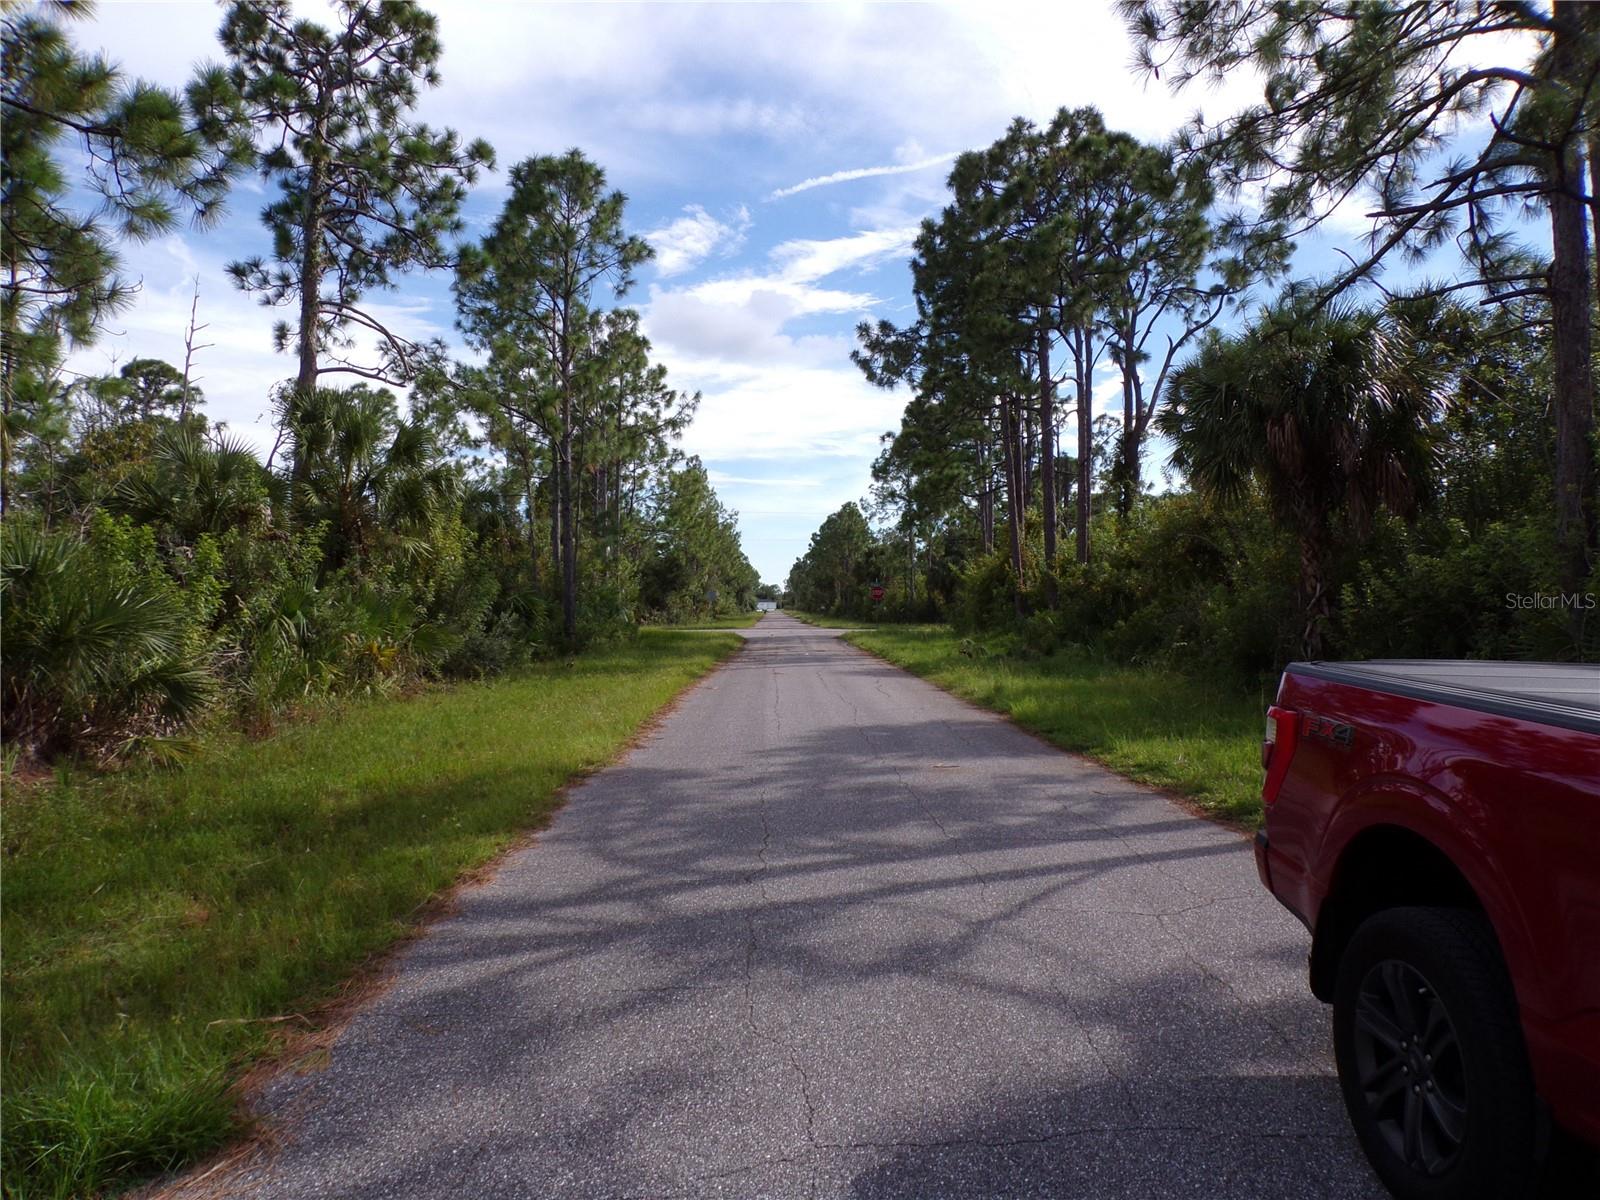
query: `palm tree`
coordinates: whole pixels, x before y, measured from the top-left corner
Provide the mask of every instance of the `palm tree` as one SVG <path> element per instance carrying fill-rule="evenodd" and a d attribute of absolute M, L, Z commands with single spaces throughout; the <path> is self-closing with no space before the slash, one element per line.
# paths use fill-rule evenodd
<path fill-rule="evenodd" d="M 1322 655 L 1332 607 L 1331 573 L 1339 536 L 1364 539 L 1380 506 L 1409 518 L 1432 486 L 1435 464 L 1435 418 L 1441 402 L 1441 367 L 1417 350 L 1423 343 L 1403 313 L 1336 309 L 1308 313 L 1289 307 L 1265 314 L 1255 325 L 1233 336 L 1210 335 L 1172 381 L 1171 401 L 1157 428 L 1174 442 L 1173 464 L 1200 490 L 1223 499 L 1237 499 L 1256 481 L 1263 487 L 1278 517 L 1297 537 L 1300 551 L 1299 598 L 1304 621 L 1300 651 L 1310 659 Z"/>
<path fill-rule="evenodd" d="M 192 425 L 174 424 L 157 434 L 147 463 L 118 484 L 105 501 L 107 507 L 151 526 L 168 526 L 187 544 L 193 544 L 203 533 L 220 534 L 231 529 L 255 532 L 270 523 L 277 482 L 243 441 L 219 436 L 211 439 Z"/>
<path fill-rule="evenodd" d="M 362 386 L 340 391 L 320 389 L 308 397 L 299 397 L 291 421 L 296 463 L 303 464 L 303 475 L 295 501 L 306 518 L 328 521 L 327 566 L 332 570 L 348 563 L 364 565 L 380 543 L 390 543 L 405 554 L 425 554 L 430 546 L 426 533 L 436 514 L 458 490 L 458 478 L 425 425 L 400 419 L 390 395 Z"/>

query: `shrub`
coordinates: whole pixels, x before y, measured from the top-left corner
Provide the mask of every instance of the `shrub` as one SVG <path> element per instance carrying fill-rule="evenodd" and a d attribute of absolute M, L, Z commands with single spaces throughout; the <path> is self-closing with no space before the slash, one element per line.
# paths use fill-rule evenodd
<path fill-rule="evenodd" d="M 1007 553 L 998 549 L 991 553 L 976 558 L 961 575 L 950 611 L 950 622 L 958 631 L 975 632 L 1008 628 L 1016 622 L 1014 598 L 1014 576 Z"/>
<path fill-rule="evenodd" d="M 1264 506 L 1252 498 L 1233 505 L 1222 506 L 1190 493 L 1148 499 L 1126 518 L 1100 517 L 1094 527 L 1095 556 L 1089 564 L 1065 563 L 1059 569 L 1060 610 L 1053 631 L 1060 640 L 1093 647 L 1125 662 L 1166 664 L 1247 681 L 1282 664 L 1295 638 L 1295 561 L 1291 542 L 1273 525 Z"/>
<path fill-rule="evenodd" d="M 1369 553 L 1356 566 L 1343 590 L 1336 633 L 1342 654 L 1349 657 L 1451 657 L 1558 660 L 1600 657 L 1600 614 L 1582 607 L 1583 595 L 1600 595 L 1600 570 L 1573 608 L 1561 603 L 1557 558 L 1546 520 L 1528 519 L 1492 522 L 1472 536 L 1457 520 L 1439 517 L 1409 528 L 1394 521 L 1380 526 Z M 1519 597 L 1544 597 L 1546 606 L 1518 604 Z"/>
<path fill-rule="evenodd" d="M 149 530 L 97 511 L 86 539 L 11 518 L 0 532 L 0 596 L 5 606 L 3 720 L 5 739 L 26 754 L 41 756 L 86 752 L 106 760 L 180 732 L 200 719 L 213 692 L 214 679 L 205 667 L 209 621 L 221 597 L 216 545 L 205 539 L 186 557 L 181 587 L 159 564 Z"/>

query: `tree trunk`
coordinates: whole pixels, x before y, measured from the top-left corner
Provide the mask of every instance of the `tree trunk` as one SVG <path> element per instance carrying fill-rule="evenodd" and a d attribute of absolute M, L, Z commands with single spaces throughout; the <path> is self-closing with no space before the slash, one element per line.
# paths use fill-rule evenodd
<path fill-rule="evenodd" d="M 978 496 L 978 512 L 982 550 L 985 556 L 994 553 L 994 497 L 992 483 L 992 474 L 989 462 L 988 429 L 986 420 L 977 445 L 980 490 Z"/>
<path fill-rule="evenodd" d="M 1586 154 L 1588 162 L 1589 184 L 1588 198 L 1593 236 L 1594 273 L 1591 282 L 1591 286 L 1600 287 L 1600 129 L 1591 124 L 1587 136 Z M 1600 7 L 1593 4 L 1573 5 L 1562 0 L 1553 6 L 1553 15 L 1564 18 L 1576 15 L 1581 19 L 1581 24 L 1570 32 L 1580 39 L 1590 39 L 1600 35 Z M 1577 95 L 1586 94 L 1591 83 L 1579 76 L 1572 84 Z M 1566 60 L 1569 65 L 1577 61 L 1576 55 L 1570 55 Z"/>
<path fill-rule="evenodd" d="M 1120 454 L 1118 489 L 1118 512 L 1121 517 L 1129 516 L 1138 493 L 1140 470 L 1139 456 L 1138 417 L 1133 384 L 1133 372 L 1135 368 L 1131 361 L 1131 338 L 1126 338 L 1124 346 L 1123 382 L 1124 412 Z"/>
<path fill-rule="evenodd" d="M 562 566 L 562 531 L 559 476 L 559 466 L 556 460 L 555 447 L 552 446 L 552 469 L 548 477 L 550 516 L 550 550 L 553 573 L 558 580 L 561 576 Z"/>
<path fill-rule="evenodd" d="M 530 587 L 537 593 L 540 575 L 539 566 L 538 533 L 536 514 L 536 486 L 531 458 L 527 448 L 524 444 L 519 451 L 524 481 L 525 502 L 527 507 L 527 549 L 530 567 Z"/>
<path fill-rule="evenodd" d="M 1090 561 L 1090 534 L 1089 525 L 1091 517 L 1093 437 L 1092 392 L 1093 331 L 1081 327 L 1075 334 L 1079 351 L 1076 361 L 1078 418 L 1078 438 L 1076 536 L 1076 557 L 1081 565 Z"/>
<path fill-rule="evenodd" d="M 573 458 L 572 405 L 569 384 L 562 402 L 563 428 L 561 437 L 558 469 L 561 518 L 562 606 L 564 635 L 569 648 L 576 643 L 576 606 L 577 564 L 576 535 L 573 508 Z"/>
<path fill-rule="evenodd" d="M 1305 659 L 1314 660 L 1321 658 L 1324 652 L 1326 632 L 1331 619 L 1331 605 L 1326 576 L 1327 549 L 1325 536 L 1321 530 L 1302 532 L 1300 539 L 1300 590 L 1304 622 L 1300 651 Z"/>
<path fill-rule="evenodd" d="M 297 332 L 298 366 L 293 404 L 298 408 L 308 401 L 317 386 L 319 345 L 317 332 L 322 264 L 320 260 L 321 204 L 327 167 L 319 154 L 310 157 L 304 207 L 301 219 L 302 250 L 300 272 L 299 327 Z M 300 439 L 296 437 L 290 478 L 295 485 L 303 484 L 308 477 L 310 465 L 301 452 Z M 315 128 L 315 138 L 321 142 L 324 118 L 319 116 Z"/>
<path fill-rule="evenodd" d="M 1575 143 L 1558 164 L 1558 177 L 1551 195 L 1552 257 L 1549 275 L 1554 347 L 1554 375 L 1556 534 L 1564 590 L 1580 591 L 1589 575 L 1595 545 L 1592 342 L 1587 213 L 1582 198 L 1582 158 Z"/>
<path fill-rule="evenodd" d="M 9 511 L 11 498 L 11 434 L 7 432 L 0 434 L 0 519 L 4 518 Z M 6 391 L 3 418 L 9 426 L 11 410 L 8 384 Z"/>
<path fill-rule="evenodd" d="M 11 501 L 12 441 L 14 434 L 11 423 L 15 401 L 15 382 L 20 326 L 19 304 L 5 304 L 4 311 L 6 320 L 0 344 L 0 371 L 4 372 L 0 380 L 0 411 L 4 424 L 0 431 L 0 519 L 9 511 Z M 18 271 L 14 261 L 8 268 L 9 280 L 7 297 L 16 297 L 18 290 Z"/>
<path fill-rule="evenodd" d="M 1595 270 L 1591 280 L 1591 286 L 1600 286 L 1600 130 L 1594 130 L 1589 136 L 1587 146 L 1587 156 L 1589 176 L 1589 201 L 1593 238 L 1591 249 L 1594 259 Z"/>
<path fill-rule="evenodd" d="M 1022 541 L 1023 543 L 1023 515 L 1020 475 L 1022 471 L 1020 431 L 1016 428 L 1018 414 L 1013 412 L 1014 402 L 1008 398 L 1001 401 L 1002 435 L 1006 450 L 1006 469 L 1010 560 L 1013 573 L 1013 599 L 1015 615 L 1020 619 L 1026 615 L 1024 593 Z"/>
<path fill-rule="evenodd" d="M 1040 322 L 1038 355 L 1040 382 L 1040 450 L 1043 529 L 1044 577 L 1047 603 L 1051 610 L 1058 608 L 1059 600 L 1055 572 L 1057 548 L 1057 507 L 1055 457 L 1053 382 L 1050 361 L 1050 335 L 1048 327 Z"/>
<path fill-rule="evenodd" d="M 8 513 L 11 499 L 12 447 L 13 428 L 11 420 L 13 411 L 15 334 L 14 328 L 6 328 L 5 348 L 0 348 L 0 368 L 5 373 L 0 380 L 0 520 Z"/>
<path fill-rule="evenodd" d="M 908 618 L 911 616 L 910 609 L 914 607 L 916 598 L 915 576 L 916 550 L 916 538 L 914 529 L 908 529 L 908 574 L 907 578 Z"/>
<path fill-rule="evenodd" d="M 528 517 L 527 550 L 529 558 L 530 576 L 530 589 L 536 593 L 540 584 L 540 574 L 538 536 L 535 501 L 536 489 L 531 473 L 526 480 L 526 500 L 528 508 Z"/>
<path fill-rule="evenodd" d="M 1019 399 L 1017 403 L 1017 416 L 1019 435 L 1021 506 L 1024 512 L 1031 508 L 1033 499 L 1033 465 L 1035 461 L 1035 432 L 1033 418 L 1028 406 Z"/>
<path fill-rule="evenodd" d="M 1026 514 L 1031 504 L 1032 451 L 1029 408 L 1021 396 L 1012 399 L 1012 411 L 1015 464 L 1015 480 L 1017 496 L 1017 508 L 1022 520 L 1019 524 L 1025 524 Z"/>

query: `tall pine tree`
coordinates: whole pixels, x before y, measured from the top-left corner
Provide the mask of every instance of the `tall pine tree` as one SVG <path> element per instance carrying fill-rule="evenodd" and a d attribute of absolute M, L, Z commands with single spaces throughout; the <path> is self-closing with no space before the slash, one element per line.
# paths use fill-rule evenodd
<path fill-rule="evenodd" d="M 480 140 L 465 145 L 454 131 L 432 129 L 411 119 L 421 86 L 436 86 L 441 51 L 435 18 L 410 0 L 337 0 L 335 29 L 293 18 L 288 0 L 240 0 L 229 7 L 219 37 L 231 60 L 230 76 L 258 131 L 258 169 L 279 186 L 280 196 L 261 213 L 274 242 L 270 257 L 249 259 L 229 266 L 238 285 L 271 306 L 294 305 L 297 320 L 276 326 L 279 349 L 293 348 L 299 362 L 292 397 L 309 398 L 325 375 L 347 374 L 388 384 L 405 384 L 417 374 L 419 346 L 360 304 L 367 293 L 395 287 L 396 275 L 408 270 L 446 268 L 454 263 L 446 238 L 460 230 L 459 209 L 480 168 L 492 163 L 492 149 Z M 378 362 L 354 362 L 348 352 L 358 335 L 377 340 Z"/>
<path fill-rule="evenodd" d="M 605 380 L 606 329 L 601 303 L 622 297 L 631 285 L 634 270 L 653 254 L 648 244 L 623 230 L 624 195 L 606 189 L 605 172 L 576 149 L 564 155 L 529 158 L 510 169 L 511 194 L 489 237 L 464 263 L 456 284 L 464 329 L 477 344 L 500 356 L 502 365 L 515 362 L 522 397 L 513 416 L 546 432 L 553 453 L 555 485 L 552 509 L 552 540 L 560 563 L 563 630 L 568 642 L 576 640 L 578 556 L 574 487 L 574 456 L 580 424 Z"/>

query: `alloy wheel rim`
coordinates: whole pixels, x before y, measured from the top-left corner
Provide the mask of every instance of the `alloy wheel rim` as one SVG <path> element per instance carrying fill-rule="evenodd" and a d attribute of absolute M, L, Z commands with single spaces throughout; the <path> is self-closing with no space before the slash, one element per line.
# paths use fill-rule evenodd
<path fill-rule="evenodd" d="M 1412 965 L 1394 959 L 1372 965 L 1359 985 L 1354 1016 L 1353 1049 L 1361 1094 L 1380 1136 L 1410 1169 L 1431 1178 L 1449 1171 L 1460 1156 L 1466 1132 L 1467 1089 L 1459 1039 L 1447 1009 L 1427 980 Z"/>

